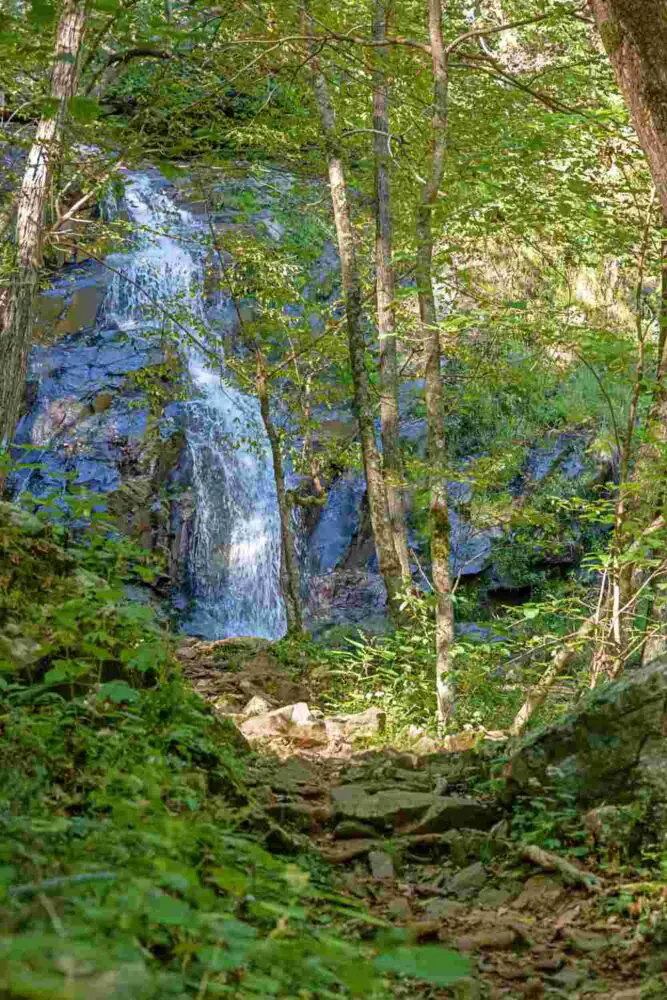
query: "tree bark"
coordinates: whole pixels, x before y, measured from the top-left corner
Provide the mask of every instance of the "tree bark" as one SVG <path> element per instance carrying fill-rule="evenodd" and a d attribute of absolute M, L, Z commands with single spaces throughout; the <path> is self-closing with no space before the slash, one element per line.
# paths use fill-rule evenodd
<path fill-rule="evenodd" d="M 400 595 L 402 587 L 401 570 L 394 546 L 384 483 L 380 452 L 376 442 L 374 412 L 366 363 L 366 351 L 361 286 L 356 254 L 355 235 L 353 229 L 343 161 L 336 132 L 336 119 L 326 80 L 321 70 L 316 48 L 311 44 L 309 62 L 311 70 L 313 90 L 322 128 L 341 269 L 341 279 L 345 304 L 349 354 L 354 390 L 354 398 L 367 490 L 371 521 L 380 571 L 386 586 L 390 610 L 395 615 L 400 613 Z"/>
<path fill-rule="evenodd" d="M 50 90 L 54 110 L 40 120 L 29 155 L 18 198 L 16 232 L 16 266 L 11 280 L 4 325 L 0 342 L 0 446 L 7 447 L 13 438 L 25 389 L 27 366 L 42 259 L 44 216 L 54 168 L 60 152 L 68 102 L 76 94 L 78 78 L 78 62 L 85 28 L 85 9 L 82 0 L 65 0 L 57 30 Z"/>
<path fill-rule="evenodd" d="M 449 562 L 449 536 L 450 532 L 446 470 L 448 455 L 441 366 L 441 345 L 433 285 L 432 262 L 433 246 L 432 215 L 444 174 L 448 120 L 448 67 L 442 29 L 442 0 L 428 0 L 429 33 L 434 83 L 432 128 L 433 142 L 429 175 L 423 187 L 416 217 L 416 270 L 420 316 L 423 331 L 425 354 L 425 387 L 428 433 L 428 455 L 430 474 L 430 520 L 432 577 L 436 600 L 436 687 L 438 722 L 441 730 L 446 724 L 454 711 L 455 693 L 451 665 L 451 646 L 453 641 L 454 623 Z"/>
<path fill-rule="evenodd" d="M 597 623 L 595 617 L 585 620 L 573 637 L 560 648 L 553 657 L 551 663 L 540 679 L 529 692 L 525 701 L 515 716 L 509 731 L 510 735 L 514 737 L 521 735 L 531 717 L 546 699 L 555 681 L 564 671 L 584 643 L 593 635 Z"/>
<path fill-rule="evenodd" d="M 619 88 L 623 94 L 634 126 L 647 157 L 663 212 L 667 211 L 667 0 L 589 0 L 589 5 L 598 26 L 602 40 L 612 65 Z"/>
<path fill-rule="evenodd" d="M 281 587 L 285 602 L 288 629 L 288 633 L 300 633 L 304 630 L 301 610 L 300 575 L 295 557 L 292 532 L 290 522 L 290 511 L 285 488 L 285 477 L 279 436 L 272 419 L 266 367 L 261 350 L 256 348 L 256 387 L 262 419 L 270 444 L 277 496 L 281 533 Z"/>
<path fill-rule="evenodd" d="M 383 472 L 393 543 L 405 586 L 411 582 L 410 562 L 405 517 L 404 474 L 399 431 L 399 406 L 395 303 L 395 271 L 393 261 L 393 232 L 389 167 L 390 153 L 388 94 L 385 64 L 388 49 L 380 46 L 377 51 L 374 73 L 373 113 L 376 203 L 376 278 L 377 322 L 380 346 L 380 414 L 383 451 Z M 375 0 L 373 39 L 380 43 L 386 38 L 388 7 L 386 0 Z"/>

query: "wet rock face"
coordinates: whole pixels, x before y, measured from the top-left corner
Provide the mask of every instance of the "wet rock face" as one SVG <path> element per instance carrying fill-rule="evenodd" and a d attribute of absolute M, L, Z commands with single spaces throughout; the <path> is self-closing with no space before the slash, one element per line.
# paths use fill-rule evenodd
<path fill-rule="evenodd" d="M 107 289 L 109 272 L 100 263 L 90 260 L 83 264 L 64 268 L 50 288 L 42 293 L 38 306 L 35 334 L 38 341 L 47 337 L 50 341 L 94 327 Z"/>
<path fill-rule="evenodd" d="M 540 789 L 551 787 L 574 796 L 581 805 L 592 806 L 597 804 L 639 802 L 645 805 L 648 825 L 663 838 L 667 838 L 667 703 L 667 658 L 662 657 L 638 672 L 628 674 L 622 681 L 603 687 L 560 722 L 537 732 L 518 748 L 507 767 L 508 791 L 510 796 L 539 794 Z"/>
<path fill-rule="evenodd" d="M 162 352 L 153 340 L 134 335 L 130 339 L 117 329 L 97 329 L 90 325 L 80 332 L 63 337 L 50 346 L 35 347 L 30 360 L 28 410 L 17 429 L 17 459 L 33 467 L 17 471 L 14 482 L 15 493 L 26 491 L 41 499 L 64 493 L 61 503 L 66 504 L 67 483 L 84 488 L 98 498 L 96 509 L 112 512 L 119 526 L 146 547 L 165 551 L 173 583 L 180 579 L 182 552 L 187 549 L 187 533 L 192 514 L 187 502 L 187 484 L 183 485 L 184 443 L 178 420 L 171 416 L 160 417 L 151 412 L 151 402 L 136 375 L 163 361 Z M 78 294 L 70 288 L 72 302 Z"/>

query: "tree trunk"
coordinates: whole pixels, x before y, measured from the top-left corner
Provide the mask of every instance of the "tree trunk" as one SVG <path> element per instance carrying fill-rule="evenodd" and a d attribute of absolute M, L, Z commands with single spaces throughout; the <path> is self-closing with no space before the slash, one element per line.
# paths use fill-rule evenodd
<path fill-rule="evenodd" d="M 589 0 L 589 4 L 598 26 L 602 40 L 613 67 L 618 85 L 626 101 L 634 126 L 647 157 L 663 212 L 667 211 L 667 0 Z"/>
<path fill-rule="evenodd" d="M 262 419 L 270 444 L 276 488 L 281 531 L 281 587 L 284 597 L 287 617 L 288 633 L 300 633 L 304 630 L 301 610 L 300 577 L 295 555 L 290 520 L 290 510 L 286 495 L 284 470 L 279 436 L 272 419 L 270 407 L 270 400 L 265 362 L 260 349 L 256 349 L 256 387 Z"/>
<path fill-rule="evenodd" d="M 454 625 L 449 562 L 449 537 L 448 496 L 446 476 L 447 445 L 441 365 L 441 346 L 433 286 L 432 263 L 433 242 L 432 215 L 444 173 L 448 117 L 448 68 L 442 30 L 442 0 L 428 0 L 429 28 L 434 86 L 432 130 L 433 144 L 429 176 L 423 187 L 416 220 L 416 271 L 420 313 L 425 349 L 425 387 L 428 433 L 428 455 L 430 475 L 430 519 L 432 576 L 436 600 L 436 687 L 438 722 L 441 730 L 453 713 L 455 696 L 450 657 Z"/>
<path fill-rule="evenodd" d="M 561 675 L 585 642 L 593 635 L 597 622 L 593 617 L 584 621 L 574 636 L 559 649 L 553 657 L 551 663 L 540 679 L 529 692 L 525 701 L 515 716 L 509 731 L 510 735 L 514 737 L 521 735 L 531 717 L 546 699 L 557 678 Z"/>
<path fill-rule="evenodd" d="M 375 434 L 374 412 L 367 369 L 361 287 L 356 255 L 355 237 L 352 223 L 344 169 L 336 131 L 335 111 L 331 102 L 327 83 L 321 71 L 315 47 L 311 46 L 309 59 L 314 93 L 324 139 L 329 181 L 341 268 L 341 278 L 345 305 L 349 352 L 354 391 L 354 400 L 367 488 L 371 522 L 379 565 L 387 591 L 390 609 L 394 615 L 399 614 L 400 596 L 402 587 L 401 568 L 394 548 L 380 455 Z"/>
<path fill-rule="evenodd" d="M 27 366 L 42 259 L 42 244 L 45 212 L 54 166 L 59 155 L 68 102 L 76 94 L 78 75 L 78 61 L 83 39 L 85 22 L 84 3 L 79 0 L 65 0 L 57 30 L 50 92 L 55 108 L 51 113 L 40 120 L 29 155 L 18 198 L 16 232 L 16 266 L 11 281 L 4 326 L 0 340 L 0 446 L 7 447 L 13 438 L 25 389 Z"/>
<path fill-rule="evenodd" d="M 405 518 L 404 474 L 400 441 L 397 351 L 395 315 L 395 272 L 393 262 L 393 233 L 389 168 L 390 158 L 388 95 L 385 64 L 387 47 L 380 47 L 377 52 L 374 74 L 373 113 L 376 201 L 376 270 L 377 323 L 380 345 L 380 413 L 383 453 L 383 473 L 394 548 L 400 565 L 404 586 L 411 581 L 410 563 Z M 373 27 L 373 40 L 380 42 L 386 38 L 388 7 L 385 0 L 376 0 Z"/>

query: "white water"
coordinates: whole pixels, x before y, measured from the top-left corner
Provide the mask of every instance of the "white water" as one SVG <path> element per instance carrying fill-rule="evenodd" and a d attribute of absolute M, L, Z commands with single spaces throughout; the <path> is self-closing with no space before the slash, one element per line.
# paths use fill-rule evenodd
<path fill-rule="evenodd" d="M 192 477 L 196 508 L 193 541 L 189 555 L 190 594 L 194 607 L 185 627 L 191 633 L 211 638 L 250 635 L 276 639 L 286 631 L 285 611 L 280 591 L 280 530 L 270 452 L 256 400 L 241 393 L 224 378 L 224 363 L 210 365 L 191 338 L 211 345 L 215 340 L 205 318 L 203 252 L 198 242 L 202 231 L 195 216 L 173 202 L 160 183 L 144 173 L 129 176 L 124 196 L 130 220 L 137 232 L 136 249 L 129 255 L 109 257 L 109 264 L 122 273 L 114 277 L 104 305 L 105 316 L 130 334 L 164 330 L 178 339 L 193 385 L 193 399 L 185 406 L 187 442 L 193 470 Z"/>

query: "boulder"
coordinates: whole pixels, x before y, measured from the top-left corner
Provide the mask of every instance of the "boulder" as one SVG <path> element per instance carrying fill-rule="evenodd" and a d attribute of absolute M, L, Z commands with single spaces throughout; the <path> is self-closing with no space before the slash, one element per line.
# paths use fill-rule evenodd
<path fill-rule="evenodd" d="M 449 880 L 447 884 L 447 889 L 451 894 L 460 898 L 470 898 L 476 894 L 484 885 L 487 878 L 487 874 L 485 866 L 480 862 L 476 862 L 460 871 Z"/>
<path fill-rule="evenodd" d="M 408 832 L 414 834 L 440 833 L 464 828 L 468 830 L 489 830 L 499 819 L 498 808 L 489 803 L 471 798 L 455 796 L 433 796 L 428 810 Z"/>
<path fill-rule="evenodd" d="M 407 792 L 402 789 L 378 791 L 357 784 L 340 786 L 332 790 L 332 799 L 335 817 L 342 819 L 352 819 L 370 823 L 374 827 L 387 827 L 398 826 L 415 820 L 426 813 L 433 802 L 433 796 L 427 793 Z"/>
<path fill-rule="evenodd" d="M 250 740 L 267 740 L 277 737 L 286 738 L 303 746 L 312 746 L 327 743 L 327 736 L 324 721 L 312 718 L 308 705 L 303 702 L 287 705 L 259 715 L 254 715 L 244 720 L 241 725 L 241 731 Z"/>
<path fill-rule="evenodd" d="M 361 821 L 378 828 L 392 827 L 408 834 L 440 833 L 463 827 L 470 829 L 490 829 L 498 818 L 497 810 L 486 803 L 461 797 L 441 797 L 430 793 L 407 790 L 401 787 L 380 790 L 357 784 L 341 785 L 332 791 L 334 814 L 337 818 Z"/>
<path fill-rule="evenodd" d="M 543 788 L 550 787 L 573 796 L 581 806 L 642 800 L 648 808 L 655 831 L 667 835 L 667 659 L 662 657 L 640 670 L 626 675 L 621 681 L 605 686 L 596 691 L 559 722 L 537 731 L 517 748 L 505 770 L 509 797 L 539 794 Z"/>
<path fill-rule="evenodd" d="M 330 739 L 339 739 L 347 742 L 351 742 L 356 739 L 372 737 L 381 734 L 384 730 L 386 722 L 386 715 L 381 709 L 373 707 L 361 713 L 333 716 L 325 720 L 327 734 Z"/>
<path fill-rule="evenodd" d="M 248 702 L 244 708 L 242 714 L 247 718 L 270 713 L 271 708 L 271 704 L 259 695 L 254 695 Z"/>

